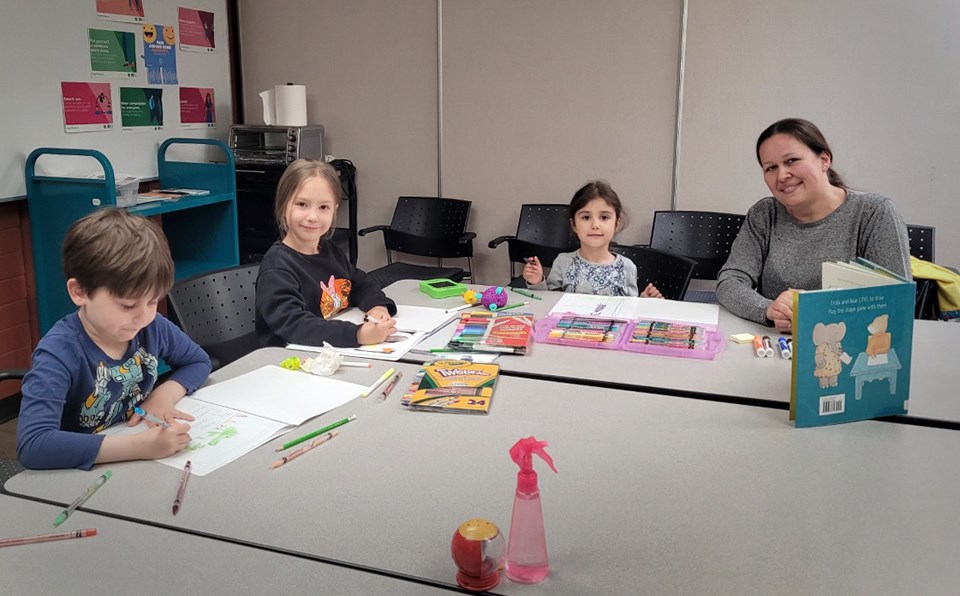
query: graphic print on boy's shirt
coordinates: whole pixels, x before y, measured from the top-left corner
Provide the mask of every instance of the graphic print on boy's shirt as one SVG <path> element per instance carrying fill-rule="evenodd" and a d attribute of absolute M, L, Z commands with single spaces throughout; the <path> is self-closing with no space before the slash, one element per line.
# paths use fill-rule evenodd
<path fill-rule="evenodd" d="M 349 299 L 352 285 L 350 280 L 345 278 L 336 278 L 332 274 L 327 283 L 320 282 L 321 291 L 320 310 L 322 316 L 327 319 L 350 306 Z"/>
<path fill-rule="evenodd" d="M 122 364 L 108 367 L 101 360 L 97 368 L 95 386 L 80 408 L 80 427 L 91 432 L 97 432 L 131 416 L 134 407 L 141 403 L 152 390 L 157 378 L 158 361 L 156 357 L 148 353 L 142 346 Z M 145 378 L 146 382 L 141 385 Z"/>

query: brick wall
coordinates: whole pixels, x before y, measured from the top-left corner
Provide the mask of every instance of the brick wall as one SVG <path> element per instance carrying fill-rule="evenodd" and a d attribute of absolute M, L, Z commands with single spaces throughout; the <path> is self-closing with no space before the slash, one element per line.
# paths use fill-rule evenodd
<path fill-rule="evenodd" d="M 32 349 L 39 339 L 36 320 L 33 270 L 30 259 L 28 222 L 26 216 L 26 201 L 16 201 L 0 204 L 0 368 L 28 368 Z M 0 383 L 0 400 L 19 391 L 19 382 Z"/>

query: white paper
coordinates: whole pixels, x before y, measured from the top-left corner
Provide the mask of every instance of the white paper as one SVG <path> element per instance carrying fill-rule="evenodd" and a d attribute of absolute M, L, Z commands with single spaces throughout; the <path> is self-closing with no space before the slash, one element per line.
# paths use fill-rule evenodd
<path fill-rule="evenodd" d="M 867 365 L 870 366 L 888 364 L 889 361 L 886 352 L 881 354 L 877 354 L 873 356 L 868 356 Z"/>
<path fill-rule="evenodd" d="M 238 410 L 291 425 L 299 425 L 310 419 L 342 405 L 359 396 L 365 386 L 296 371 L 291 371 L 272 364 L 228 380 L 203 387 L 192 396 L 196 399 Z"/>
<path fill-rule="evenodd" d="M 719 306 L 715 304 L 696 303 L 653 298 L 625 297 L 617 297 L 582 294 L 565 293 L 551 310 L 550 314 L 572 313 L 577 315 L 607 318 L 618 318 L 632 320 L 640 319 L 681 322 L 716 327 L 719 320 Z"/>
<path fill-rule="evenodd" d="M 399 331 L 432 333 L 441 327 L 458 314 L 441 308 L 405 305 L 397 305 L 397 313 L 394 317 Z M 354 307 L 337 314 L 333 319 L 347 321 L 359 325 L 363 323 L 364 311 Z"/>
<path fill-rule="evenodd" d="M 412 348 L 428 335 L 423 332 L 412 333 L 399 331 L 391 337 L 392 341 L 362 346 L 355 348 L 335 348 L 338 352 L 348 356 L 393 361 L 397 361 Z M 287 344 L 286 349 L 293 350 L 317 352 L 322 351 L 323 347 L 297 344 Z"/>
<path fill-rule="evenodd" d="M 190 397 L 184 397 L 177 404 L 178 409 L 195 417 L 190 424 L 191 442 L 184 450 L 174 455 L 157 461 L 181 471 L 187 460 L 191 460 L 191 474 L 203 476 L 244 455 L 292 427 L 283 423 L 197 400 Z M 141 423 L 133 427 L 119 424 L 104 430 L 101 434 L 110 436 L 134 434 L 147 430 L 147 424 Z"/>

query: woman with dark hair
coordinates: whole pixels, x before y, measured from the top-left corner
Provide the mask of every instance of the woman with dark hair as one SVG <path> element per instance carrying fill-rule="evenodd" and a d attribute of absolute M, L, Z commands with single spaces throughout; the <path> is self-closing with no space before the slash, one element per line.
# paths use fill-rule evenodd
<path fill-rule="evenodd" d="M 863 257 L 906 277 L 910 277 L 909 247 L 906 225 L 890 199 L 878 194 L 851 190 L 833 168 L 833 153 L 819 129 L 809 121 L 791 118 L 778 121 L 762 132 L 757 141 L 756 154 L 766 183 L 772 194 L 751 207 L 724 266 L 718 274 L 717 297 L 720 304 L 738 316 L 787 331 L 792 327 L 793 291 L 821 289 L 821 263 L 827 261 L 847 261 Z"/>

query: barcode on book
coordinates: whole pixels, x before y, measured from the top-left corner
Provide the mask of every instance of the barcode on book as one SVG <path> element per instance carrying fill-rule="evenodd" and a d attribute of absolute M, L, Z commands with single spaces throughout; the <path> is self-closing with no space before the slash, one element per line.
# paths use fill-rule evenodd
<path fill-rule="evenodd" d="M 820 410 L 819 412 L 821 416 L 826 415 L 839 414 L 845 412 L 845 398 L 844 394 L 838 394 L 836 395 L 822 396 L 820 399 Z"/>

